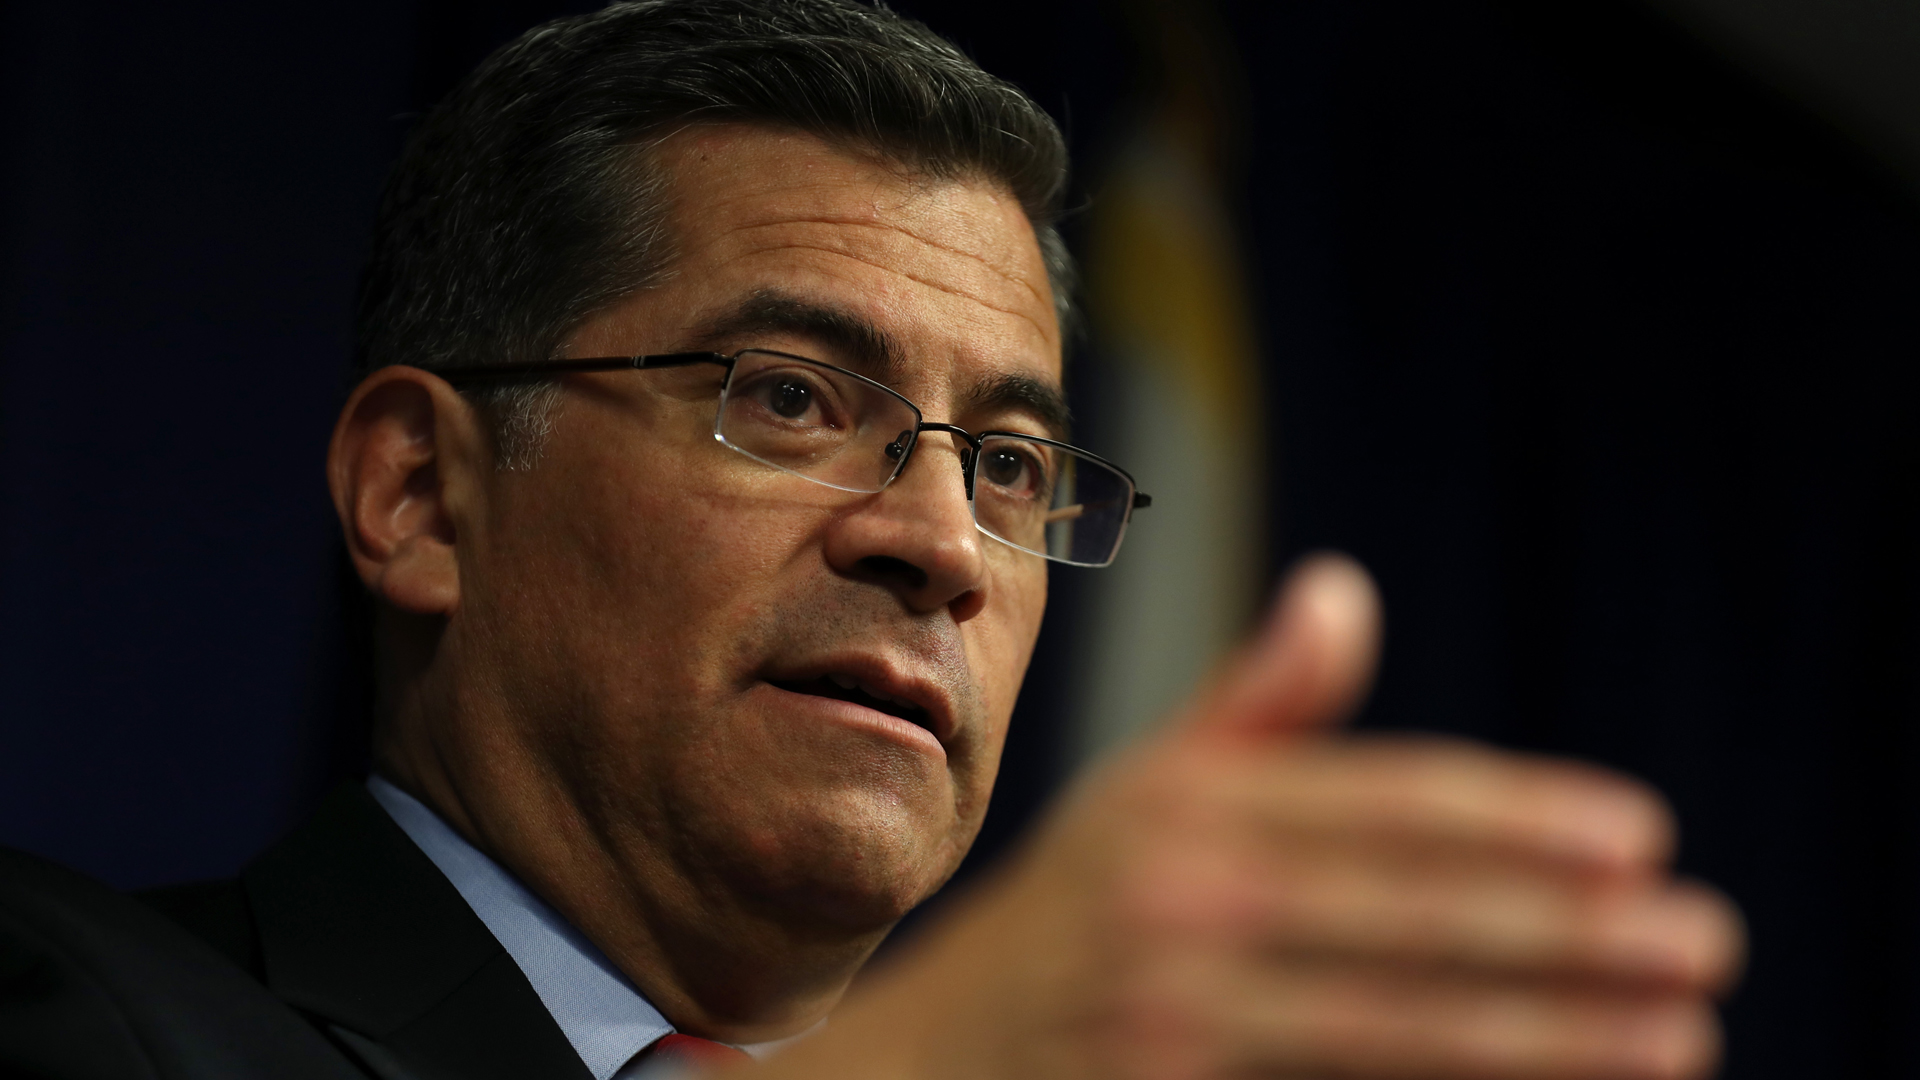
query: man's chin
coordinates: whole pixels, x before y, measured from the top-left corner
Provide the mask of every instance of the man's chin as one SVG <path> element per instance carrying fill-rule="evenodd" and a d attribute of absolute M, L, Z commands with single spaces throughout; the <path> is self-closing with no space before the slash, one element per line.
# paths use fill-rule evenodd
<path fill-rule="evenodd" d="M 966 847 L 951 840 L 952 826 L 929 828 L 927 823 L 903 812 L 900 804 L 884 802 L 842 814 L 789 815 L 778 827 L 755 831 L 744 843 L 746 856 L 729 869 L 734 889 L 779 921 L 813 922 L 825 929 L 851 934 L 883 932 L 938 889 L 957 867 Z"/>

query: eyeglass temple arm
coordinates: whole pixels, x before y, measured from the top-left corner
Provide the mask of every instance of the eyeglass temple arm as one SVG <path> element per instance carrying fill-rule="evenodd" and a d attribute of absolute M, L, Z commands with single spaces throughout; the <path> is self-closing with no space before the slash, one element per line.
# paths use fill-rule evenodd
<path fill-rule="evenodd" d="M 1073 520 L 1085 515 L 1089 509 L 1086 503 L 1076 503 L 1049 511 L 1044 518 L 1045 523 L 1052 524 L 1062 521 Z M 1136 509 L 1151 505 L 1151 497 L 1136 491 L 1131 504 L 1132 508 Z M 1095 504 L 1096 507 L 1111 504 Z"/>
<path fill-rule="evenodd" d="M 544 378 L 560 373 L 676 367 L 706 362 L 729 367 L 734 361 L 723 354 L 708 352 L 685 352 L 621 357 L 584 358 L 515 364 L 460 366 L 433 370 L 435 374 L 450 382 L 499 381 L 532 378 Z"/>

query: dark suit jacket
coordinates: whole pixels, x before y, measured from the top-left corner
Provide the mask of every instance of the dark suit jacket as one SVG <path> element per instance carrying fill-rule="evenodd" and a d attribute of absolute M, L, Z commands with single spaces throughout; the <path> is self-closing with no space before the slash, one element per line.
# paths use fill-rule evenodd
<path fill-rule="evenodd" d="M 213 950 L 133 900 L 83 876 L 22 853 L 0 850 L 0 1076 L 107 1080 L 362 1080 L 362 1071 L 299 1016 Z"/>
<path fill-rule="evenodd" d="M 238 881 L 185 886 L 143 894 L 142 899 L 220 951 L 308 1021 L 368 1073 L 391 1080 L 590 1080 L 588 1071 L 519 969 L 445 877 L 358 783 L 333 792 L 313 818 L 246 868 Z"/>

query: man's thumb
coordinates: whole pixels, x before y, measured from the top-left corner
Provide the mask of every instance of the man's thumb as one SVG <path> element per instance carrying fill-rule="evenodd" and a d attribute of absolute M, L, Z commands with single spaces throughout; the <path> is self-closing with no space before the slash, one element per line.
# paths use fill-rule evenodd
<path fill-rule="evenodd" d="M 1260 739 L 1284 736 L 1330 725 L 1343 719 L 1358 703 L 1371 680 L 1377 657 L 1381 623 L 1380 602 L 1371 578 L 1358 563 L 1344 555 L 1325 553 L 1304 557 L 1289 574 L 1260 633 L 1230 665 L 1226 675 L 1191 720 L 1195 734 Z"/>

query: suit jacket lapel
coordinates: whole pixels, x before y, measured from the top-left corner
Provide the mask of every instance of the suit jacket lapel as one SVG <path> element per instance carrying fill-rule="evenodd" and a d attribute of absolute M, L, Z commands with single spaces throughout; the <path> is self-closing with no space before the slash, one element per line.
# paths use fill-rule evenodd
<path fill-rule="evenodd" d="M 405 1074 L 420 1080 L 522 1080 L 530 1076 L 587 1079 L 591 1076 L 518 967 L 443 875 L 359 784 L 336 790 L 312 819 L 246 869 L 242 881 L 257 921 L 266 984 L 276 995 L 321 1020 L 377 1074 Z"/>

